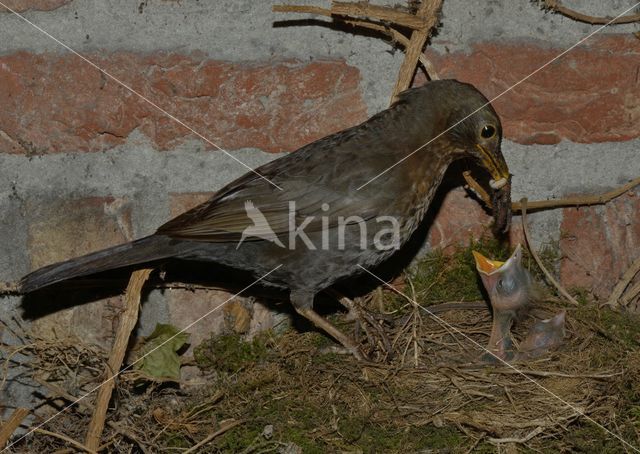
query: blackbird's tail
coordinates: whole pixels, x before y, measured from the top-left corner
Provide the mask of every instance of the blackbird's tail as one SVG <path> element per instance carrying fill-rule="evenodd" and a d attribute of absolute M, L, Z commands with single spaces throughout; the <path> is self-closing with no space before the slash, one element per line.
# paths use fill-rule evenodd
<path fill-rule="evenodd" d="M 140 264 L 171 257 L 176 255 L 176 244 L 169 237 L 158 235 L 153 235 L 132 242 L 109 248 L 76 258 L 46 266 L 30 273 L 22 278 L 20 282 L 20 292 L 28 293 L 65 280 L 89 275 L 122 267 Z"/>

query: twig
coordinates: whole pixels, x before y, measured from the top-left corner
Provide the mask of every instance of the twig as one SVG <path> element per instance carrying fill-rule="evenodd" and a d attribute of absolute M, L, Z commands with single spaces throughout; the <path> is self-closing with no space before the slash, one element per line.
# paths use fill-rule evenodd
<path fill-rule="evenodd" d="M 333 16 L 335 15 L 353 17 L 365 17 L 369 20 L 375 20 L 393 23 L 413 29 L 420 29 L 424 27 L 424 19 L 408 13 L 392 8 L 373 5 L 367 3 L 349 2 L 335 2 L 334 0 L 330 9 L 313 6 L 297 5 L 275 5 L 271 8 L 273 12 L 316 14 L 326 16 Z"/>
<path fill-rule="evenodd" d="M 566 290 L 562 285 L 558 283 L 554 277 L 550 274 L 531 245 L 526 219 L 527 213 L 527 199 L 523 198 L 520 202 L 522 209 L 522 223 L 525 241 L 531 254 L 538 266 L 540 268 L 547 278 L 568 301 L 575 305 L 580 305 Z"/>
<path fill-rule="evenodd" d="M 395 42 L 399 43 L 406 49 L 410 41 L 405 35 L 391 27 L 375 23 L 369 22 L 363 19 L 347 19 L 343 17 L 336 18 L 349 26 L 360 27 L 386 34 Z M 302 13 L 320 15 L 328 17 L 335 17 L 330 9 L 315 6 L 297 5 L 275 5 L 271 8 L 273 12 L 296 13 Z M 427 59 L 425 55 L 421 53 L 419 59 L 426 71 L 429 79 L 436 80 L 439 78 L 431 61 Z"/>
<path fill-rule="evenodd" d="M 153 269 L 142 269 L 134 272 L 131 277 L 125 295 L 125 308 L 121 316 L 114 343 L 106 370 L 107 378 L 99 390 L 96 398 L 95 409 L 87 431 L 86 442 L 87 447 L 93 450 L 97 450 L 104 427 L 108 405 L 115 384 L 113 377 L 120 369 L 128 346 L 131 333 L 137 322 L 142 288 Z"/>
<path fill-rule="evenodd" d="M 49 391 L 51 395 L 50 398 L 57 397 L 78 404 L 84 410 L 88 412 L 93 412 L 95 407 L 85 399 L 80 399 L 70 394 L 60 386 L 42 379 L 36 377 L 34 380 Z M 131 440 L 137 444 L 141 451 L 145 454 L 148 453 L 143 443 L 132 433 L 113 421 L 107 421 L 107 423 L 114 431 Z"/>
<path fill-rule="evenodd" d="M 243 420 L 233 420 L 223 424 L 217 431 L 211 434 L 201 441 L 187 450 L 182 453 L 185 454 L 189 454 L 195 452 L 200 448 L 204 446 L 210 442 L 217 437 L 221 435 L 230 429 L 243 423 Z"/>
<path fill-rule="evenodd" d="M 8 295 L 12 295 L 19 294 L 19 284 L 16 282 L 0 282 L 0 296 Z"/>
<path fill-rule="evenodd" d="M 543 426 L 539 426 L 524 437 L 520 438 L 494 438 L 488 437 L 488 441 L 495 444 L 510 443 L 514 443 L 523 444 L 527 442 L 544 431 L 547 428 Z"/>
<path fill-rule="evenodd" d="M 640 281 L 633 286 L 627 290 L 621 299 L 626 307 L 634 298 L 640 294 Z"/>
<path fill-rule="evenodd" d="M 415 71 L 418 60 L 428 37 L 433 27 L 437 24 L 438 14 L 442 5 L 442 0 L 424 0 L 421 4 L 416 16 L 420 17 L 423 22 L 423 26 L 419 29 L 412 31 L 410 42 L 405 51 L 405 57 L 400 68 L 397 80 L 392 94 L 391 101 L 394 102 L 400 93 L 410 87 Z"/>
<path fill-rule="evenodd" d="M 618 372 L 613 372 L 606 374 L 569 374 L 560 372 L 528 370 L 522 369 L 516 370 L 505 368 L 506 369 L 495 370 L 491 372 L 495 373 L 517 375 L 525 374 L 530 376 L 541 377 L 550 377 L 573 378 L 583 378 L 600 379 L 598 380 L 606 379 L 621 375 L 625 372 L 622 371 Z"/>
<path fill-rule="evenodd" d="M 620 299 L 625 290 L 630 283 L 638 272 L 640 272 L 640 258 L 637 258 L 623 275 L 620 281 L 616 285 L 613 290 L 609 298 L 605 304 L 613 308 L 620 306 Z"/>
<path fill-rule="evenodd" d="M 624 16 L 612 21 L 613 17 L 600 17 L 587 15 L 561 5 L 560 0 L 542 0 L 546 8 L 577 21 L 595 25 L 607 24 L 612 25 L 633 23 L 634 22 L 640 21 L 640 14 L 635 14 Z"/>
<path fill-rule="evenodd" d="M 463 176 L 469 187 L 485 204 L 489 209 L 493 208 L 491 198 L 484 188 L 473 178 L 470 171 L 464 171 Z M 513 204 L 512 202 L 512 212 L 513 210 Z"/>
<path fill-rule="evenodd" d="M 381 21 L 389 22 L 415 30 L 422 30 L 431 26 L 428 26 L 429 16 L 422 15 L 419 10 L 416 15 L 410 14 L 397 9 L 369 4 L 368 2 L 343 2 L 333 1 L 331 8 L 332 14 L 347 16 L 364 17 Z M 425 11 L 424 4 L 420 8 Z M 431 1 L 425 1 L 427 5 Z"/>
<path fill-rule="evenodd" d="M 21 423 L 24 418 L 29 414 L 29 410 L 25 408 L 16 408 L 12 414 L 6 422 L 0 426 L 0 449 L 4 448 L 7 442 L 13 433 Z"/>
<path fill-rule="evenodd" d="M 574 196 L 565 198 L 536 201 L 527 202 L 527 209 L 529 212 L 537 210 L 563 207 L 568 206 L 576 207 L 577 206 L 588 206 L 605 204 L 637 186 L 640 185 L 640 177 L 612 190 L 598 195 L 588 195 Z M 481 185 L 471 176 L 470 172 L 466 171 L 463 175 L 468 185 L 478 196 L 488 208 L 492 207 L 491 199 Z M 519 202 L 513 202 L 511 208 L 513 212 L 522 212 L 522 204 Z"/>
<path fill-rule="evenodd" d="M 41 428 L 37 428 L 33 431 L 39 433 L 63 440 L 72 445 L 76 448 L 82 451 L 92 454 L 97 454 L 96 450 L 88 448 L 88 447 L 73 439 L 64 435 L 56 433 Z"/>

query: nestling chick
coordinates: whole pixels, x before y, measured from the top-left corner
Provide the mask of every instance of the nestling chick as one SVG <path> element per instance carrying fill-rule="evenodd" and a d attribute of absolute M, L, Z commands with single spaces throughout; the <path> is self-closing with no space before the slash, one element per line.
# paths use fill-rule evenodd
<path fill-rule="evenodd" d="M 533 287 L 533 280 L 528 272 L 522 265 L 522 251 L 519 244 L 506 263 L 489 259 L 473 250 L 476 266 L 489 297 L 493 312 L 493 320 L 491 333 L 487 349 L 500 359 L 507 360 L 513 359 L 514 355 L 510 333 L 510 329 L 513 321 L 525 312 L 531 299 L 531 291 Z M 495 359 L 487 353 L 483 359 L 488 360 Z"/>
<path fill-rule="evenodd" d="M 490 299 L 493 312 L 493 321 L 491 333 L 487 349 L 495 355 L 485 354 L 482 359 L 493 362 L 497 357 L 503 360 L 520 359 L 529 359 L 539 357 L 559 347 L 562 343 L 565 333 L 564 328 L 566 315 L 564 311 L 549 319 L 536 321 L 521 344 L 518 352 L 514 352 L 510 331 L 513 321 L 521 318 L 530 307 L 532 302 L 539 298 L 540 291 L 535 281 L 522 265 L 522 250 L 519 244 L 507 262 L 502 262 L 488 259 L 478 252 L 473 251 L 477 269 Z"/>
<path fill-rule="evenodd" d="M 526 338 L 520 345 L 517 359 L 530 359 L 539 357 L 556 349 L 562 344 L 565 334 L 565 328 L 566 312 L 563 310 L 551 318 L 538 321 L 532 326 Z"/>

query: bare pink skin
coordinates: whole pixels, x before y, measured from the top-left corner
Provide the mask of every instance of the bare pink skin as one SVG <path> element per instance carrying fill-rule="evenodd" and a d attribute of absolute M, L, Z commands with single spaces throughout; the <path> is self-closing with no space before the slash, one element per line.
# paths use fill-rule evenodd
<path fill-rule="evenodd" d="M 519 352 L 517 356 L 518 359 L 528 359 L 540 357 L 556 349 L 562 345 L 565 333 L 565 327 L 566 314 L 564 310 L 550 319 L 537 321 L 530 330 L 527 336 L 520 346 Z"/>

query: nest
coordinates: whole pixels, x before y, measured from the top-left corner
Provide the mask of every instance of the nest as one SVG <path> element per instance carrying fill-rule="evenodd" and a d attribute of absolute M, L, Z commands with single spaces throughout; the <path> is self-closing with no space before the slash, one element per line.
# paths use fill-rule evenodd
<path fill-rule="evenodd" d="M 198 348 L 199 373 L 186 385 L 141 380 L 139 373 L 121 373 L 105 430 L 102 449 L 111 452 L 156 452 L 168 449 L 182 451 L 199 443 L 204 452 L 286 452 L 367 451 L 404 452 L 428 447 L 445 452 L 461 452 L 503 445 L 546 451 L 607 449 L 619 453 L 622 444 L 605 430 L 610 430 L 631 444 L 637 444 L 635 410 L 640 389 L 636 381 L 640 367 L 640 355 L 628 347 L 637 340 L 634 321 L 619 314 L 586 306 L 569 311 L 566 343 L 560 350 L 533 362 L 490 365 L 481 362 L 482 346 L 487 342 L 491 319 L 488 310 L 449 310 L 438 315 L 439 321 L 414 306 L 395 303 L 395 309 L 381 318 L 380 312 L 367 309 L 395 297 L 378 291 L 359 303 L 387 337 L 394 353 L 376 335 L 360 330 L 362 341 L 381 362 L 357 363 L 351 356 L 333 353 L 330 341 L 317 332 L 265 334 L 248 344 L 237 338 L 239 357 L 233 358 L 233 343 L 213 339 Z M 45 388 L 34 423 L 42 422 L 100 384 L 107 353 L 76 340 L 54 342 L 23 335 L 24 344 L 19 349 L 20 363 L 30 371 L 31 378 Z M 92 410 L 90 397 L 67 409 L 11 448 L 18 452 L 49 452 L 70 447 L 69 440 L 83 440 Z M 558 310 L 552 302 L 537 307 L 535 315 L 544 316 Z M 515 340 L 525 334 L 532 318 L 514 327 Z M 335 315 L 335 322 L 346 324 L 344 315 Z M 224 353 L 229 361 L 215 362 Z M 342 328 L 354 329 L 351 322 Z"/>

